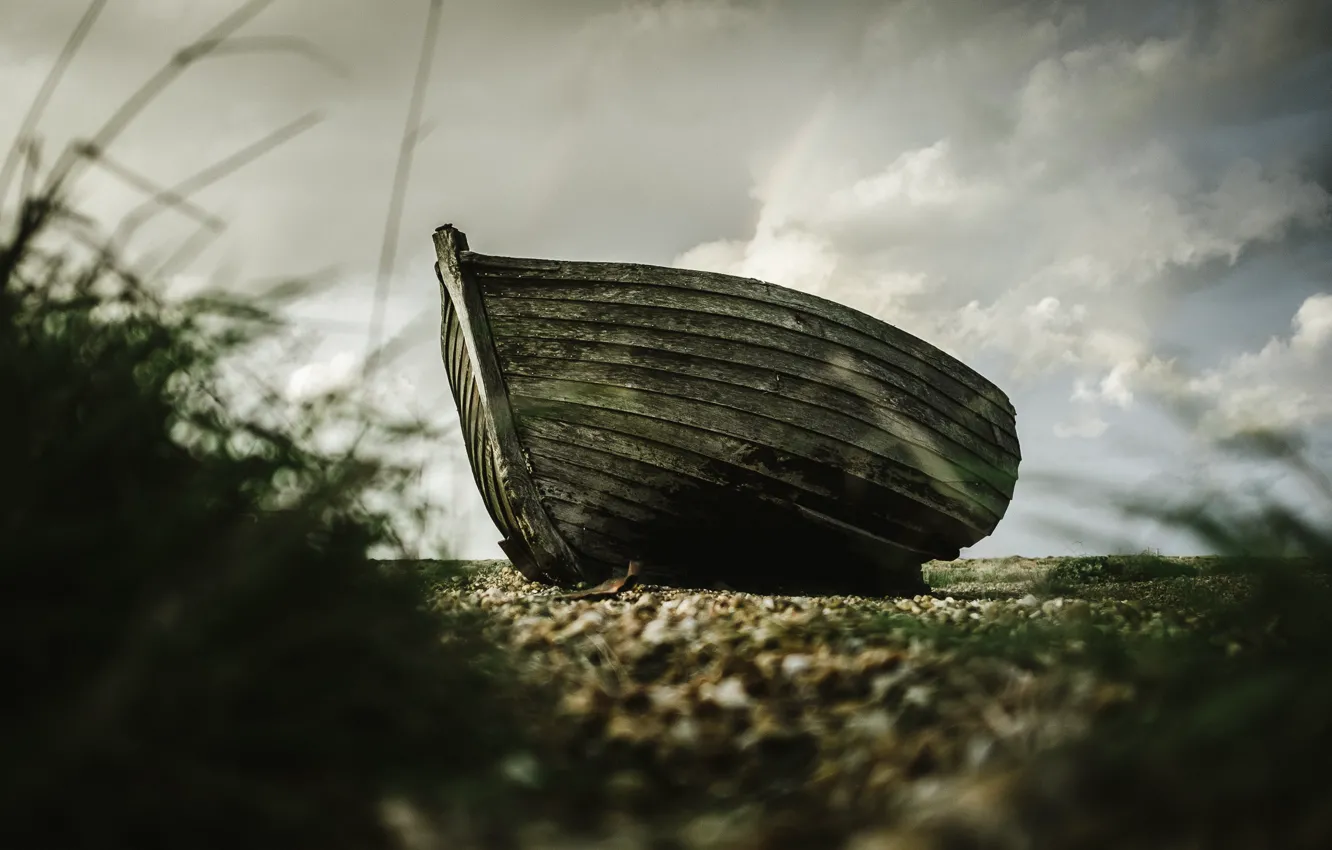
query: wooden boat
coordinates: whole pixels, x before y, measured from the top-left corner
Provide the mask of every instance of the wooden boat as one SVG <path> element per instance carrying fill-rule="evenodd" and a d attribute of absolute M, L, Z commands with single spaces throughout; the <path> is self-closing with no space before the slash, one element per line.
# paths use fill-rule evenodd
<path fill-rule="evenodd" d="M 561 585 L 604 581 L 637 559 L 651 581 L 765 591 L 892 593 L 921 588 L 921 563 L 931 559 L 949 560 L 993 531 L 1011 502 L 1020 460 L 1014 408 L 1000 389 L 954 358 L 916 337 L 851 308 L 785 287 L 733 276 L 649 265 L 511 258 L 473 253 L 463 233 L 446 224 L 434 233 L 442 301 L 442 351 L 474 477 L 510 560 L 527 577 Z"/>

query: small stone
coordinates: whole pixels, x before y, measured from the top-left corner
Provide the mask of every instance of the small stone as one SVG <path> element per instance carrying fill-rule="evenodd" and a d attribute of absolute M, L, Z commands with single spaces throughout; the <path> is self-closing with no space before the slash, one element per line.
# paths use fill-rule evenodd
<path fill-rule="evenodd" d="M 732 676 L 717 684 L 712 690 L 711 698 L 724 708 L 738 709 L 748 706 L 751 701 L 742 681 L 737 677 Z"/>
<path fill-rule="evenodd" d="M 604 616 L 598 611 L 594 609 L 585 612 L 559 634 L 559 639 L 565 639 L 577 636 L 590 631 L 595 631 L 604 623 Z"/>
<path fill-rule="evenodd" d="M 700 736 L 698 725 L 691 717 L 683 716 L 676 720 L 669 728 L 667 735 L 668 739 L 673 743 L 686 748 L 691 748 L 697 744 Z"/>
<path fill-rule="evenodd" d="M 658 645 L 666 642 L 670 639 L 668 623 L 663 619 L 659 617 L 648 622 L 642 631 L 641 638 L 644 642 L 653 645 Z"/>
<path fill-rule="evenodd" d="M 781 669 L 783 674 L 788 677 L 794 677 L 809 669 L 811 665 L 811 660 L 808 655 L 796 654 L 785 656 L 781 663 Z"/>
<path fill-rule="evenodd" d="M 916 684 L 908 687 L 905 692 L 903 698 L 903 702 L 908 705 L 923 706 L 928 705 L 932 699 L 934 694 L 934 688 L 928 685 L 922 684 Z"/>
<path fill-rule="evenodd" d="M 873 709 L 856 713 L 847 721 L 846 728 L 865 737 L 874 738 L 880 738 L 886 736 L 892 731 L 893 723 L 891 715 L 885 709 Z"/>
<path fill-rule="evenodd" d="M 503 759 L 500 764 L 500 770 L 503 776 L 512 783 L 526 787 L 533 788 L 538 787 L 540 783 L 540 766 L 535 756 L 528 752 L 519 752 L 511 754 Z"/>
<path fill-rule="evenodd" d="M 1064 609 L 1062 613 L 1064 618 L 1071 622 L 1083 622 L 1091 618 L 1092 610 L 1090 604 L 1083 600 L 1072 600 Z"/>
<path fill-rule="evenodd" d="M 620 770 L 611 775 L 606 784 L 606 792 L 611 799 L 622 805 L 631 804 L 644 798 L 648 789 L 648 783 L 646 777 L 640 772 L 636 770 Z"/>

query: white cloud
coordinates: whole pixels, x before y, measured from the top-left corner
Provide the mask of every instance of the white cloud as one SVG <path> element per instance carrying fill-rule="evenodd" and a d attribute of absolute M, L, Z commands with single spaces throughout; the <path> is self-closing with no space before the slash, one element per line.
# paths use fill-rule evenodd
<path fill-rule="evenodd" d="M 1291 320 L 1291 335 L 1272 337 L 1259 350 L 1235 354 L 1219 365 L 1196 374 L 1183 371 L 1175 361 L 1145 354 L 1125 356 L 1096 382 L 1077 379 L 1070 399 L 1090 412 L 1105 404 L 1128 409 L 1140 395 L 1161 399 L 1184 401 L 1200 407 L 1199 434 L 1215 438 L 1228 437 L 1247 430 L 1268 428 L 1288 432 L 1332 423 L 1332 395 L 1325 389 L 1332 369 L 1332 295 L 1318 294 L 1306 298 Z"/>
<path fill-rule="evenodd" d="M 286 387 L 286 394 L 294 400 L 301 401 L 313 399 L 334 392 L 347 389 L 355 384 L 360 375 L 361 359 L 350 351 L 344 351 L 336 354 L 329 359 L 305 364 L 295 369 L 287 380 Z"/>
<path fill-rule="evenodd" d="M 1102 435 L 1108 429 L 1108 423 L 1093 411 L 1088 409 L 1082 409 L 1077 411 L 1073 417 L 1055 423 L 1052 430 L 1055 436 L 1062 439 L 1093 439 Z"/>
<path fill-rule="evenodd" d="M 728 240 L 701 244 L 676 258 L 675 264 L 679 266 L 755 278 L 817 294 L 821 294 L 837 269 L 838 261 L 831 243 L 827 238 L 783 223 L 775 212 L 771 215 L 761 217 L 754 237 L 746 241 Z"/>
<path fill-rule="evenodd" d="M 1291 342 L 1292 348 L 1297 351 L 1312 354 L 1321 351 L 1332 339 L 1332 295 L 1320 294 L 1309 297 L 1303 302 L 1293 320 L 1294 332 Z"/>
<path fill-rule="evenodd" d="M 1210 407 L 1203 425 L 1210 432 L 1224 436 L 1253 428 L 1298 429 L 1332 421 L 1332 393 L 1328 392 L 1328 377 L 1332 372 L 1332 294 L 1318 294 L 1306 298 L 1291 320 L 1292 332 L 1288 338 L 1273 337 L 1258 352 L 1240 354 L 1224 365 L 1187 381 L 1183 392 L 1210 403 Z"/>
<path fill-rule="evenodd" d="M 949 160 L 950 141 L 944 138 L 927 147 L 905 151 L 880 171 L 832 194 L 827 203 L 826 217 L 835 221 L 875 212 L 894 214 L 910 213 L 914 209 L 949 209 L 955 212 L 975 212 L 988 201 L 995 200 L 992 187 L 963 179 Z"/>
<path fill-rule="evenodd" d="M 956 87 L 984 90 L 1006 57 L 1026 56 L 1028 63 L 1005 66 L 1018 95 L 984 129 L 962 116 L 940 116 L 915 131 L 933 138 L 924 144 L 882 148 L 879 168 L 865 168 L 843 154 L 838 128 L 853 123 L 855 109 L 874 109 L 871 89 L 862 100 L 825 98 L 754 188 L 761 207 L 751 237 L 702 244 L 676 257 L 677 264 L 752 276 L 831 297 L 888 320 L 966 359 L 989 351 L 1004 356 L 1014 380 L 1073 370 L 1072 400 L 1089 409 L 1054 429 L 1062 436 L 1098 437 L 1108 427 L 1094 407 L 1132 408 L 1144 394 L 1163 392 L 1183 380 L 1175 363 L 1152 354 L 1151 292 L 1168 288 L 1179 274 L 1236 262 L 1254 246 L 1278 242 L 1297 229 L 1325 226 L 1332 211 L 1332 196 L 1277 147 L 1225 158 L 1199 159 L 1187 143 L 1191 126 L 1209 132 L 1202 97 L 1222 80 L 1232 81 L 1217 56 L 1253 68 L 1268 67 L 1270 39 L 1290 34 L 1297 19 L 1238 1 L 1227 6 L 1214 31 L 1134 40 L 1115 35 L 1095 36 L 1044 56 L 1024 51 L 1023 44 L 1050 48 L 1073 37 L 1085 22 L 1074 15 L 1046 28 L 1034 42 L 1002 15 L 988 38 L 966 45 L 996 58 L 997 66 L 967 65 Z M 1317 300 L 1302 308 L 1290 347 L 1316 349 L 1332 334 L 1332 308 Z M 959 44 L 944 36 L 907 47 L 910 67 L 951 54 Z M 1316 404 L 1269 404 L 1284 417 L 1308 419 Z M 884 18 L 897 26 L 923 8 L 909 2 Z M 885 125 L 881 132 L 889 145 L 902 137 Z M 1256 40 L 1243 31 L 1255 24 L 1268 34 Z M 873 32 L 882 39 L 898 30 L 886 24 Z M 1272 381 L 1298 379 L 1286 369 Z M 1212 404 L 1235 406 L 1217 394 Z"/>

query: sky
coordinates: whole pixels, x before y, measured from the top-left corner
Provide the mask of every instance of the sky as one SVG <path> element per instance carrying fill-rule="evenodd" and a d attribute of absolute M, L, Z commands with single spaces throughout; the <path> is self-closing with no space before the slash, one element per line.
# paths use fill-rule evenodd
<path fill-rule="evenodd" d="M 1192 553 L 1193 543 L 1158 527 L 1120 525 L 1102 511 L 1092 481 L 1129 489 L 1187 487 L 1200 474 L 1255 481 L 1248 467 L 1228 471 L 1208 441 L 1259 426 L 1304 436 L 1318 454 L 1332 442 L 1332 10 L 1319 0 L 1108 0 L 1101 2 L 978 0 L 485 0 L 446 0 L 387 298 L 388 333 L 401 337 L 402 353 L 375 376 L 378 397 L 410 402 L 442 425 L 456 420 L 438 350 L 432 229 L 450 221 L 484 254 L 668 264 L 752 276 L 838 300 L 896 325 L 963 359 L 1007 391 L 1016 408 L 1024 459 L 1012 506 L 997 531 L 963 556 L 1068 555 L 1119 547 Z M 74 186 L 79 207 L 109 227 L 143 199 L 113 172 L 116 166 L 170 187 L 313 111 L 321 120 L 190 198 L 227 227 L 185 266 L 167 264 L 164 286 L 179 293 L 214 284 L 251 292 L 280 277 L 313 276 L 323 285 L 289 311 L 319 342 L 274 368 L 270 381 L 292 396 L 355 379 L 364 353 L 391 187 L 429 5 L 427 0 L 276 0 L 239 28 L 229 49 L 193 64 L 142 112 Z M 176 52 L 245 4 L 236 0 L 111 0 L 100 13 L 37 129 L 46 163 L 73 139 L 88 137 Z M 8 142 L 87 4 L 81 0 L 0 0 L 0 145 Z M 464 466 L 460 439 L 444 440 L 422 456 L 431 495 L 453 516 L 452 554 L 498 558 L 494 532 Z M 198 225 L 170 210 L 137 232 L 126 251 L 151 269 Z M 1087 536 L 1052 530 L 1050 520 L 1087 525 Z M 1199 411 L 1189 422 L 1167 414 L 1178 403 Z"/>

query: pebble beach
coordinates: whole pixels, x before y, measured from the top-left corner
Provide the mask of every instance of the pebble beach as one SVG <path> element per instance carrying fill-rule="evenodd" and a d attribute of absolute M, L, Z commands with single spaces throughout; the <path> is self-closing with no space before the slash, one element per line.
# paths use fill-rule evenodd
<path fill-rule="evenodd" d="M 1025 846 L 1021 830 L 1005 820 L 1004 790 L 1027 761 L 1085 733 L 1092 717 L 1132 701 L 1132 689 L 1083 662 L 1098 632 L 1169 635 L 1200 626 L 1186 599 L 1200 581 L 1228 588 L 1225 576 L 1059 587 L 1047 578 L 1057 559 L 1004 559 L 926 565 L 933 593 L 906 598 L 760 596 L 723 589 L 681 589 L 642 585 L 607 600 L 573 600 L 524 579 L 503 561 L 472 562 L 434 591 L 438 608 L 480 615 L 489 641 L 502 648 L 541 707 L 540 746 L 513 752 L 501 766 L 505 782 L 525 801 L 521 814 L 470 838 L 480 846 L 527 848 L 689 848 L 849 848 L 946 847 L 959 830 L 988 846 Z"/>

